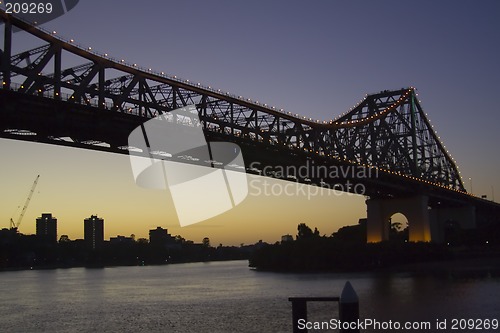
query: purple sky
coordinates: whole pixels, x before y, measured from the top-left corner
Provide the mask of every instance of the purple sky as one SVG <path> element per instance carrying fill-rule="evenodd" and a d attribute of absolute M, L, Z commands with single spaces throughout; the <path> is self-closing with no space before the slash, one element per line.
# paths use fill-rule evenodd
<path fill-rule="evenodd" d="M 107 1 L 85 0 L 67 14 L 44 25 L 47 29 L 56 30 L 58 34 L 110 56 L 217 88 L 312 118 L 328 120 L 346 111 L 368 93 L 411 86 L 417 87 L 424 108 L 444 143 L 458 163 L 466 187 L 469 191 L 472 177 L 473 193 L 491 196 L 493 187 L 500 199 L 500 180 L 498 176 L 500 132 L 498 128 L 500 108 L 497 98 L 500 86 L 500 1 L 259 1 Z M 17 47 L 27 49 L 38 45 L 25 46 L 22 41 Z"/>
<path fill-rule="evenodd" d="M 500 86 L 500 2 L 494 1 L 257 1 L 121 1 L 118 6 L 116 2 L 83 1 L 71 12 L 45 26 L 94 49 L 128 61 L 218 88 L 296 113 L 323 120 L 332 118 L 348 109 L 367 93 L 410 86 L 417 86 L 423 106 L 445 144 L 457 161 L 468 186 L 472 177 L 474 193 L 491 195 L 491 184 L 497 188 L 500 196 L 500 181 L 496 174 L 500 160 L 497 145 L 500 141 L 500 133 L 497 129 L 500 108 L 496 100 Z"/>

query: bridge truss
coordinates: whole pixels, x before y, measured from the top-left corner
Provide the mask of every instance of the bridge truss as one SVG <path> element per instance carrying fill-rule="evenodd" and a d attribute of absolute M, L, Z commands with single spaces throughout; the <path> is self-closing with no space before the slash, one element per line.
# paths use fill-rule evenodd
<path fill-rule="evenodd" d="M 73 40 L 63 40 L 54 32 L 45 31 L 29 23 L 0 11 L 0 18 L 4 25 L 4 40 L 0 56 L 2 90 L 32 97 L 64 102 L 66 109 L 73 105 L 90 110 L 96 115 L 120 114 L 127 119 L 134 119 L 134 123 L 140 123 L 158 115 L 191 104 L 196 105 L 203 128 L 207 137 L 263 146 L 291 155 L 329 162 L 363 166 L 406 179 L 418 180 L 428 184 L 458 192 L 466 192 L 456 165 L 434 131 L 416 96 L 415 88 L 407 88 L 368 95 L 352 110 L 333 120 L 319 121 L 284 112 L 264 104 L 162 73 L 142 68 L 77 45 Z M 129 151 L 125 135 L 132 129 L 127 127 L 123 135 L 105 138 L 96 134 L 95 130 L 86 130 L 75 134 L 59 132 L 56 136 L 41 129 L 34 134 L 55 140 L 66 134 L 76 143 L 104 143 L 116 150 Z M 16 54 L 12 54 L 13 26 L 24 30 L 37 38 L 42 46 Z M 2 136 L 31 133 L 29 128 L 12 128 L 5 125 Z M 69 57 L 74 64 L 66 67 Z"/>

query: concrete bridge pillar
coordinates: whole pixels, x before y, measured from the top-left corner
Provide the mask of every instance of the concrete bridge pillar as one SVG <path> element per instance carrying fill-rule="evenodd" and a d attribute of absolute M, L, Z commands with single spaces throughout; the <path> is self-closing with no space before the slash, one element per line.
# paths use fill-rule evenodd
<path fill-rule="evenodd" d="M 389 220 L 395 213 L 401 213 L 407 218 L 409 226 L 409 240 L 413 242 L 431 242 L 431 233 L 428 203 L 428 197 L 424 195 L 417 195 L 417 196 L 405 198 L 379 199 L 370 199 L 366 201 L 367 205 L 367 242 L 372 243 L 384 241 L 389 239 L 390 224 Z"/>

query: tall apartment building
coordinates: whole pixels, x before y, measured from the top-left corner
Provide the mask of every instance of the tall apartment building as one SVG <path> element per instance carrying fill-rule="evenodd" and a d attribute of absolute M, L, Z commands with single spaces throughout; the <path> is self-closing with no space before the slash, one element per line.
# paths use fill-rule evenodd
<path fill-rule="evenodd" d="M 103 246 L 104 242 L 104 219 L 100 218 L 96 215 L 92 215 L 91 217 L 84 220 L 84 240 L 87 245 L 87 247 L 93 250 L 99 249 Z"/>
<path fill-rule="evenodd" d="M 162 227 L 158 227 L 155 229 L 149 230 L 149 240 L 151 245 L 153 246 L 160 247 L 164 247 L 175 244 L 175 238 L 170 234 L 169 234 L 167 229 L 163 229 Z"/>
<path fill-rule="evenodd" d="M 57 218 L 53 217 L 51 213 L 43 213 L 42 216 L 36 219 L 36 234 L 38 238 L 51 243 L 57 243 Z"/>

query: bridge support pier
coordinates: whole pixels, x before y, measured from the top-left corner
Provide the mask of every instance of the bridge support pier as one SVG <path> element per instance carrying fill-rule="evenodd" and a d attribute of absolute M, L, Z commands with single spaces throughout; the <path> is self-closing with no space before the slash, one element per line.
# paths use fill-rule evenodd
<path fill-rule="evenodd" d="M 453 224 L 462 229 L 472 229 L 476 228 L 476 211 L 474 206 L 465 206 L 461 207 L 452 207 L 434 208 L 429 211 L 430 219 L 432 230 L 432 238 L 433 242 L 443 243 L 445 239 L 445 231 L 447 227 Z"/>
<path fill-rule="evenodd" d="M 409 241 L 416 242 L 431 242 L 431 236 L 430 219 L 428 205 L 428 197 L 424 195 L 417 195 L 417 196 L 405 198 L 381 199 L 370 199 L 366 201 L 367 205 L 367 242 L 372 243 L 384 241 L 389 239 L 390 221 L 391 216 L 397 213 L 401 213 L 408 219 L 409 229 Z"/>

